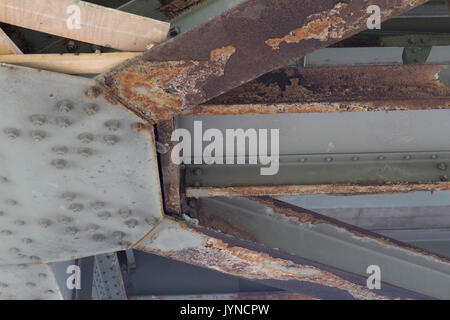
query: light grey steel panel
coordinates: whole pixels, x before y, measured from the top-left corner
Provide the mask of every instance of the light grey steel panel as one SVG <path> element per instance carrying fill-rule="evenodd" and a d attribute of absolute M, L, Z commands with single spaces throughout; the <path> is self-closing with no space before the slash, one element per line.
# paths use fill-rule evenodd
<path fill-rule="evenodd" d="M 403 52 L 403 47 L 359 47 L 357 48 L 327 48 L 315 51 L 315 52 L 305 57 L 305 66 L 324 66 L 347 65 L 380 65 L 403 64 L 402 56 Z M 450 46 L 434 46 L 426 61 L 427 64 L 450 64 Z"/>
<path fill-rule="evenodd" d="M 0 300 L 58 300 L 63 299 L 56 280 L 50 267 L 45 264 L 32 264 L 30 265 L 18 265 L 0 266 Z"/>
<path fill-rule="evenodd" d="M 180 117 L 178 123 L 178 127 L 188 129 L 193 136 L 193 120 L 202 120 L 203 132 L 210 128 L 217 128 L 225 134 L 225 130 L 238 128 L 247 129 L 280 129 L 280 155 L 343 153 L 397 152 L 420 151 L 450 151 L 450 110 L 427 110 L 423 111 L 362 112 L 311 114 L 244 115 L 229 116 Z"/>
<path fill-rule="evenodd" d="M 405 194 L 370 195 L 363 195 L 350 197 L 323 195 L 303 195 L 282 197 L 282 200 L 300 207 L 302 207 L 313 210 L 319 209 L 338 208 L 394 208 L 403 207 L 450 206 L 450 198 L 448 192 L 439 191 L 434 192 L 413 192 Z"/>
<path fill-rule="evenodd" d="M 93 80 L 2 64 L 0 68 L 0 175 L 3 179 L 0 185 L 0 264 L 13 264 L 39 261 L 50 262 L 65 260 L 128 248 L 148 231 L 162 216 L 162 203 L 154 140 L 152 130 L 137 130 L 138 117 L 117 105 L 112 105 L 100 96 L 96 97 Z"/>

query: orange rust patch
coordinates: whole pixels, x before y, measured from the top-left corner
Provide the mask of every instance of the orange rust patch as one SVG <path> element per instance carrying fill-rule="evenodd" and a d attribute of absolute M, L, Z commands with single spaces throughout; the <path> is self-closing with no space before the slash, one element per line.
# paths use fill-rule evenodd
<path fill-rule="evenodd" d="M 210 55 L 210 59 L 211 61 L 220 62 L 224 64 L 225 64 L 236 51 L 235 47 L 234 47 L 230 45 L 220 48 L 211 51 Z"/>
<path fill-rule="evenodd" d="M 320 14 L 316 14 L 309 17 L 315 20 L 309 21 L 306 25 L 292 31 L 287 35 L 281 38 L 274 38 L 266 40 L 265 43 L 274 50 L 278 50 L 281 43 L 298 43 L 304 40 L 316 39 L 321 41 L 325 41 L 329 40 L 329 37 L 336 38 L 341 38 L 344 32 L 344 31 L 339 32 L 337 28 L 339 24 L 343 24 L 346 22 L 340 17 L 341 11 L 348 5 L 343 3 L 339 3 L 329 12 L 325 11 Z"/>

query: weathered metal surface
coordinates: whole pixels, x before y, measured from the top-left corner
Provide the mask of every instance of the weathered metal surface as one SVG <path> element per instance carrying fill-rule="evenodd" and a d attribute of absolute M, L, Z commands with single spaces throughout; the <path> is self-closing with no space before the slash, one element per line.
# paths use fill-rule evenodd
<path fill-rule="evenodd" d="M 421 183 L 382 185 L 279 185 L 275 186 L 271 185 L 261 186 L 246 186 L 218 188 L 210 187 L 190 187 L 186 188 L 186 196 L 195 198 L 225 196 L 259 196 L 270 195 L 274 196 L 304 194 L 322 194 L 346 196 L 351 195 L 377 194 L 386 193 L 403 193 L 419 191 L 427 191 L 432 193 L 436 191 L 450 191 L 450 182 L 442 182 L 440 183 L 431 183 L 425 184 Z"/>
<path fill-rule="evenodd" d="M 0 103 L 0 248 L 0 265 L 7 264 L 53 262 L 126 249 L 144 235 L 162 218 L 163 210 L 153 130 L 145 126 L 136 115 L 95 95 L 85 95 L 85 91 L 91 92 L 94 80 L 9 65 L 0 65 L 0 90 L 2 99 Z"/>
<path fill-rule="evenodd" d="M 201 228 L 189 226 L 181 222 L 166 218 L 162 224 L 135 246 L 136 249 L 206 268 L 264 283 L 285 290 L 296 292 L 323 299 L 378 299 L 427 298 L 425 296 L 385 284 L 383 284 L 381 290 L 370 290 L 366 287 L 365 278 L 351 274 L 294 256 L 277 251 Z"/>
<path fill-rule="evenodd" d="M 225 199 L 227 198 L 202 199 L 199 206 L 196 217 L 201 225 L 227 234 L 231 234 L 243 240 L 249 240 L 305 258 L 364 276 L 368 267 L 374 264 L 380 268 L 382 281 L 437 298 L 448 299 L 450 296 L 450 259 L 344 223 L 329 217 L 325 216 L 267 197 L 245 199 L 241 198 Z M 245 230 L 244 234 L 239 230 Z"/>
<path fill-rule="evenodd" d="M 367 4 L 363 1 L 342 2 L 338 0 L 306 1 L 282 0 L 276 2 L 268 0 L 248 0 L 200 26 L 191 30 L 148 51 L 142 56 L 132 60 L 97 78 L 98 82 L 104 87 L 106 94 L 121 102 L 128 108 L 156 122 L 167 119 L 186 110 L 192 106 L 206 101 L 265 73 L 284 66 L 313 51 L 327 46 L 366 28 L 366 22 L 370 14 L 366 12 Z M 382 21 L 426 2 L 426 0 L 376 0 L 370 4 L 380 6 Z"/>
<path fill-rule="evenodd" d="M 33 265 L 16 265 L 0 266 L 0 300 L 61 300 L 62 296 L 56 280 L 50 267 L 45 264 L 35 264 Z"/>
<path fill-rule="evenodd" d="M 126 300 L 127 296 L 123 280 L 121 267 L 116 253 L 111 253 L 109 254 L 103 254 L 95 256 L 93 286 L 94 299 L 99 300 Z"/>
<path fill-rule="evenodd" d="M 302 113 L 348 112 L 418 110 L 439 109 L 450 109 L 449 69 L 447 65 L 393 65 L 391 66 L 350 66 L 297 68 L 293 67 L 278 70 L 267 74 L 253 81 L 243 85 L 206 103 L 185 111 L 183 115 L 218 115 L 251 114 Z"/>
<path fill-rule="evenodd" d="M 205 0 L 159 0 L 160 5 L 158 9 L 160 12 L 164 14 L 167 18 L 172 19 L 186 11 L 191 9 L 199 4 Z"/>
<path fill-rule="evenodd" d="M 167 152 L 160 154 L 160 164 L 162 179 L 165 213 L 180 214 L 181 212 L 180 176 L 180 166 L 173 163 L 171 156 L 171 151 L 175 143 L 170 139 L 175 128 L 173 120 L 161 121 L 157 126 L 157 135 L 158 142 L 164 144 L 167 148 Z"/>
<path fill-rule="evenodd" d="M 198 295 L 186 295 L 172 296 L 168 295 L 164 296 L 137 296 L 128 298 L 131 300 L 317 300 L 319 299 L 310 296 L 298 293 L 288 292 L 279 292 L 276 291 L 272 292 L 265 292 L 243 293 L 210 294 Z"/>

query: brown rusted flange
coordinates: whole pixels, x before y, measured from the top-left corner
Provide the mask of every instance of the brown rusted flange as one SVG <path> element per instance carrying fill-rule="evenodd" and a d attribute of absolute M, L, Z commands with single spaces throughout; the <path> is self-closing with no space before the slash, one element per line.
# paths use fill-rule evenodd
<path fill-rule="evenodd" d="M 248 0 L 200 26 L 149 50 L 141 56 L 131 60 L 98 77 L 97 81 L 105 88 L 106 94 L 118 100 L 128 108 L 155 122 L 170 119 L 173 115 L 182 113 L 193 106 L 204 102 L 275 69 L 285 66 L 299 58 L 318 49 L 326 47 L 367 28 L 366 22 L 371 13 L 367 13 L 368 2 L 361 0 L 346 1 L 338 0 L 319 0 L 315 1 L 295 0 Z M 426 0 L 373 0 L 369 5 L 378 5 L 381 9 L 381 19 L 385 20 L 426 2 Z"/>

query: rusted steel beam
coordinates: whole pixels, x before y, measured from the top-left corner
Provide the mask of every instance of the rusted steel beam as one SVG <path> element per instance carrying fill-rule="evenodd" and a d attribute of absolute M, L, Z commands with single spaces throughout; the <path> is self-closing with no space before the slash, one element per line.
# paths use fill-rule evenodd
<path fill-rule="evenodd" d="M 278 185 L 256 186 L 217 187 L 186 187 L 186 197 L 202 198 L 203 197 L 234 196 L 263 196 L 268 195 L 275 196 L 309 194 L 316 194 L 339 195 L 343 196 L 352 195 L 403 193 L 423 191 L 427 192 L 444 191 L 450 191 L 450 182 L 437 182 L 435 183 L 420 183 L 398 184 L 369 185 L 345 184 L 301 185 Z"/>
<path fill-rule="evenodd" d="M 204 102 L 272 70 L 280 68 L 311 52 L 328 46 L 365 29 L 367 20 L 371 13 L 367 13 L 368 4 L 362 0 L 347 2 L 336 0 L 307 1 L 303 0 L 248 0 L 211 20 L 162 44 L 151 49 L 142 55 L 98 77 L 97 81 L 105 90 L 105 94 L 119 101 L 128 108 L 148 119 L 156 122 L 169 119 L 175 114 L 179 114 L 193 106 Z M 381 9 L 381 19 L 385 20 L 426 2 L 426 0 L 374 0 L 369 5 L 378 5 Z"/>
<path fill-rule="evenodd" d="M 425 299 L 428 297 L 413 292 L 388 285 L 383 283 L 381 290 L 371 290 L 367 288 L 365 278 L 301 258 L 270 249 L 259 245 L 244 241 L 202 228 L 189 225 L 172 219 L 166 218 L 157 228 L 133 247 L 136 249 L 194 265 L 215 270 L 220 272 L 260 282 L 278 288 L 307 295 L 315 298 L 324 299 Z"/>
<path fill-rule="evenodd" d="M 185 115 L 261 114 L 288 113 L 339 112 L 385 111 L 406 110 L 450 109 L 450 70 L 447 65 L 393 65 L 389 66 L 350 66 L 297 68 L 293 67 L 286 68 L 271 72 L 214 99 L 205 104 L 197 106 L 184 112 Z"/>
<path fill-rule="evenodd" d="M 180 172 L 180 166 L 173 163 L 171 156 L 171 150 L 176 143 L 171 140 L 171 135 L 175 128 L 173 120 L 161 121 L 157 126 L 158 143 L 163 144 L 167 149 L 164 153 L 160 154 L 160 165 L 162 178 L 165 212 L 172 214 L 181 214 L 181 198 L 180 181 L 181 177 Z"/>
<path fill-rule="evenodd" d="M 237 293 L 211 294 L 179 295 L 153 296 L 138 296 L 130 297 L 129 300 L 318 300 L 318 299 L 304 294 L 280 291 L 273 291 L 271 292 L 267 292 L 241 293 L 243 292 Z"/>
<path fill-rule="evenodd" d="M 231 200 L 227 198 L 201 199 L 196 216 L 200 225 L 245 240 L 251 241 L 298 256 L 343 270 L 364 276 L 369 266 L 378 266 L 380 270 L 380 276 L 383 281 L 400 287 L 438 298 L 448 299 L 450 295 L 450 259 L 336 220 L 268 197 L 260 198 L 235 198 Z"/>

